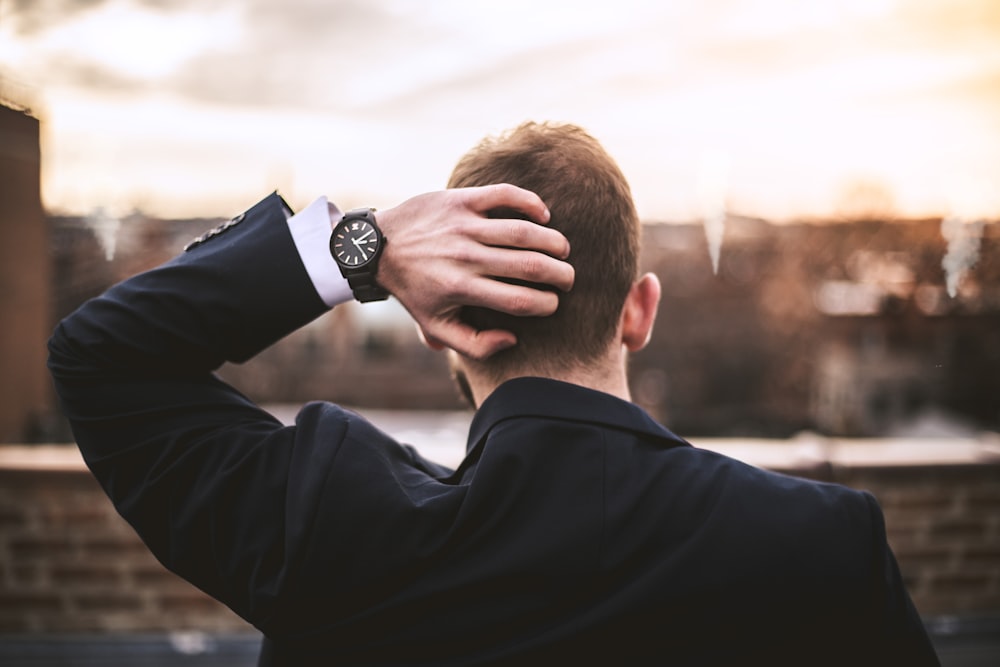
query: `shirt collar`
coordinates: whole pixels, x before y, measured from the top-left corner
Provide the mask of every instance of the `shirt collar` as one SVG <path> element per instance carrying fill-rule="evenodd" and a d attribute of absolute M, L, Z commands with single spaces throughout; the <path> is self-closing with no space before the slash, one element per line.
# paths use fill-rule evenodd
<path fill-rule="evenodd" d="M 673 446 L 692 446 L 661 425 L 639 406 L 606 393 L 569 383 L 539 377 L 523 377 L 507 381 L 498 387 L 483 403 L 477 411 L 470 427 L 467 448 L 467 454 L 485 439 L 494 426 L 504 420 L 521 417 L 535 417 L 586 423 L 639 433 L 666 440 Z"/>

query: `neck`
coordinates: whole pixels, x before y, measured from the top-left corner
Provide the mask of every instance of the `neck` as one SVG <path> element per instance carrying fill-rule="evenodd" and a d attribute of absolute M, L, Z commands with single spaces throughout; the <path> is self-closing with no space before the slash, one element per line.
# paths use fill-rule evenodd
<path fill-rule="evenodd" d="M 626 354 L 623 346 L 588 366 L 562 371 L 527 368 L 520 372 L 512 372 L 498 378 L 475 364 L 459 362 L 456 366 L 456 370 L 463 373 L 476 408 L 501 384 L 517 377 L 542 377 L 574 384 L 610 394 L 627 401 L 631 400 L 626 371 Z"/>

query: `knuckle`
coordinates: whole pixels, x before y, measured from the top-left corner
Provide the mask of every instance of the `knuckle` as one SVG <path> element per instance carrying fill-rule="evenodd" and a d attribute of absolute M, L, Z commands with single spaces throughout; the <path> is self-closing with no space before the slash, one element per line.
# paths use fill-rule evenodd
<path fill-rule="evenodd" d="M 450 225 L 460 218 L 462 213 L 466 207 L 465 201 L 461 194 L 454 191 L 448 191 L 447 195 L 440 204 L 440 212 L 439 219 L 442 224 Z"/>
<path fill-rule="evenodd" d="M 542 262 L 540 258 L 529 254 L 528 256 L 521 258 L 520 267 L 521 274 L 525 279 L 532 280 L 536 280 L 542 276 L 543 272 Z"/>
<path fill-rule="evenodd" d="M 499 197 L 503 196 L 510 186 L 502 183 L 496 183 L 488 185 L 488 193 L 494 196 Z"/>
<path fill-rule="evenodd" d="M 515 315 L 521 316 L 530 315 L 535 312 L 534 303 L 534 299 L 526 294 L 521 293 L 509 296 L 507 304 L 509 313 Z"/>
<path fill-rule="evenodd" d="M 462 289 L 464 281 L 454 274 L 439 276 L 439 288 L 444 296 L 447 298 L 452 298 L 462 293 Z"/>
<path fill-rule="evenodd" d="M 514 247 L 524 247 L 527 243 L 529 239 L 529 234 L 530 230 L 528 226 L 519 222 L 511 222 L 508 226 L 507 234 L 508 236 L 509 244 Z"/>
<path fill-rule="evenodd" d="M 453 262 L 460 264 L 467 264 L 472 262 L 472 252 L 466 245 L 453 245 L 448 251 L 448 258 Z"/>
<path fill-rule="evenodd" d="M 457 301 L 467 299 L 474 293 L 474 287 L 470 284 L 472 281 L 469 274 L 460 272 L 449 272 L 439 280 L 441 280 L 440 286 L 441 294 L 445 301 Z M 427 289 L 433 289 L 428 284 Z"/>
<path fill-rule="evenodd" d="M 431 231 L 439 237 L 453 241 L 468 235 L 468 223 L 467 216 L 468 212 L 466 208 L 458 202 L 453 202 L 450 204 L 442 207 L 434 222 L 433 227 Z"/>

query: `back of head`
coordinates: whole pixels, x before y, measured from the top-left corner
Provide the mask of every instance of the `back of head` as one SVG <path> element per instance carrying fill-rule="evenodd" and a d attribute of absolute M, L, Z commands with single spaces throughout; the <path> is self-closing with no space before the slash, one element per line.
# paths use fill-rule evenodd
<path fill-rule="evenodd" d="M 561 295 L 557 312 L 549 317 L 515 317 L 484 309 L 467 308 L 462 316 L 477 329 L 501 328 L 514 332 L 519 344 L 477 364 L 477 368 L 498 380 L 528 374 L 557 375 L 586 367 L 607 352 L 615 334 L 626 295 L 637 277 L 640 228 L 630 189 L 620 169 L 600 144 L 581 128 L 571 125 L 526 123 L 501 136 L 485 139 L 458 161 L 447 186 L 464 187 L 508 183 L 536 192 L 552 212 L 549 225 L 563 233 L 571 244 L 570 262 L 577 273 L 572 291 Z M 495 211 L 497 217 L 524 217 L 510 211 Z"/>

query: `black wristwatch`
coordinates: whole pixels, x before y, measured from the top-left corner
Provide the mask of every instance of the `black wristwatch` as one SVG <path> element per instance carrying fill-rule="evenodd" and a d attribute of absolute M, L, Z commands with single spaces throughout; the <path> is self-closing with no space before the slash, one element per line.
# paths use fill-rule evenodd
<path fill-rule="evenodd" d="M 386 241 L 375 220 L 374 208 L 359 208 L 347 212 L 335 226 L 331 235 L 329 246 L 331 254 L 339 267 L 342 274 L 348 281 L 356 299 L 362 303 L 388 299 L 389 293 L 376 283 L 376 279 L 379 263 Z"/>

